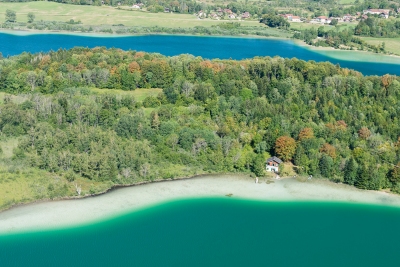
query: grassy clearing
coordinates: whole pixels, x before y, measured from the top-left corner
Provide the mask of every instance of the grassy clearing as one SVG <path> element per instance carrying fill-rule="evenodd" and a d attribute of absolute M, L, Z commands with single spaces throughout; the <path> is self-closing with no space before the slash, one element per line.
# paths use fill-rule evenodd
<path fill-rule="evenodd" d="M 6 96 L 10 98 L 11 101 L 18 104 L 22 103 L 27 100 L 27 97 L 26 97 L 22 95 L 17 95 L 19 96 L 9 94 L 4 92 L 0 92 L 0 104 L 3 104 Z"/>
<path fill-rule="evenodd" d="M 355 0 L 339 0 L 339 4 L 346 5 L 351 5 L 355 3 Z"/>
<path fill-rule="evenodd" d="M 18 146 L 19 138 L 3 138 L 0 142 L 0 146 L 4 152 L 0 156 L 0 210 L 16 203 L 33 201 L 43 197 L 42 194 L 46 193 L 46 187 L 49 182 L 47 181 L 49 177 L 47 173 L 39 170 L 35 170 L 17 162 L 10 162 L 13 155 L 13 150 Z"/>
<path fill-rule="evenodd" d="M 383 42 L 385 43 L 386 51 L 397 54 L 400 54 L 400 38 L 383 38 L 365 37 L 359 37 L 362 39 L 368 43 L 368 44 L 380 46 Z"/>
<path fill-rule="evenodd" d="M 293 30 L 297 30 L 300 31 L 302 30 L 314 28 L 317 29 L 321 26 L 323 26 L 325 31 L 335 29 L 335 27 L 330 25 L 311 23 L 291 23 L 291 27 L 289 27 Z M 355 23 L 341 23 L 338 25 L 339 29 L 337 30 L 342 30 L 347 28 L 354 27 L 358 24 Z"/>
<path fill-rule="evenodd" d="M 143 89 L 136 89 L 132 91 L 128 91 L 112 89 L 105 89 L 91 88 L 91 91 L 98 94 L 103 94 L 107 93 L 108 94 L 125 95 L 129 95 L 134 96 L 137 101 L 143 101 L 146 97 L 150 96 L 154 96 L 155 98 L 161 91 L 162 93 L 162 89 L 157 88 Z M 155 108 L 143 108 L 144 114 L 144 115 L 148 117 Z"/>
<path fill-rule="evenodd" d="M 151 96 L 157 96 L 161 91 L 162 93 L 162 89 L 157 88 L 143 89 L 137 89 L 132 91 L 128 91 L 112 89 L 105 89 L 91 88 L 90 90 L 95 93 L 98 94 L 108 94 L 125 95 L 129 95 L 134 96 L 137 101 L 143 101 L 146 97 Z"/>
<path fill-rule="evenodd" d="M 18 145 L 19 139 L 17 138 L 7 138 L 4 140 L 0 141 L 0 148 L 1 148 L 3 152 L 1 156 L 0 154 L 0 158 L 4 159 L 8 159 L 12 157 L 14 148 L 16 148 Z"/>
<path fill-rule="evenodd" d="M 198 26 L 203 26 L 207 27 L 227 21 L 219 21 L 206 19 L 202 20 L 190 14 L 153 13 L 141 11 L 133 11 L 125 9 L 118 9 L 113 7 L 105 6 L 98 7 L 96 6 L 72 5 L 62 4 L 51 2 L 37 1 L 39 2 L 11 3 L 1 3 L 0 8 L 0 20 L 2 23 L 5 19 L 5 12 L 8 8 L 17 12 L 17 21 L 22 22 L 27 22 L 27 13 L 32 12 L 36 15 L 36 21 L 42 20 L 51 21 L 67 21 L 73 19 L 87 25 L 104 25 L 123 24 L 126 26 L 161 26 L 173 28 L 176 27 L 186 28 Z M 259 21 L 242 21 L 242 26 L 259 26 Z"/>
<path fill-rule="evenodd" d="M 75 182 L 69 182 L 63 177 L 57 174 L 29 167 L 29 165 L 26 161 L 11 160 L 13 153 L 13 149 L 18 146 L 19 138 L 10 138 L 2 137 L 0 144 L 3 152 L 0 156 L 0 211 L 16 204 L 32 202 L 38 200 L 71 196 L 76 196 L 74 185 L 76 182 L 82 189 L 82 195 L 91 194 L 104 191 L 113 186 L 108 182 L 98 182 L 78 177 Z"/>

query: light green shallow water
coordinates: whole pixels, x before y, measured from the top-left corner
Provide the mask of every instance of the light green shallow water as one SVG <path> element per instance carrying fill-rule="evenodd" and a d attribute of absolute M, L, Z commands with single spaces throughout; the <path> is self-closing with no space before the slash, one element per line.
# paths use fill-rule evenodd
<path fill-rule="evenodd" d="M 400 222 L 400 208 L 342 203 L 288 202 L 263 202 L 232 199 L 211 199 L 192 199 L 169 202 L 102 222 L 80 227 L 41 232 L 6 235 L 0 236 L 0 266 L 199 266 L 400 266 L 400 255 L 398 249 L 400 242 L 400 233 L 398 229 Z"/>

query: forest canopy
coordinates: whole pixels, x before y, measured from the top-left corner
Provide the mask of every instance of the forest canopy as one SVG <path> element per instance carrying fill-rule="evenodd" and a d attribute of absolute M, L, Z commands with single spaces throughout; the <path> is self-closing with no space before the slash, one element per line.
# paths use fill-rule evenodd
<path fill-rule="evenodd" d="M 79 48 L 35 54 L 26 53 L 13 57 L 0 60 L 0 90 L 7 93 L 0 108 L 0 129 L 3 137 L 19 137 L 21 141 L 13 153 L 13 162 L 22 162 L 34 168 L 64 176 L 69 182 L 81 177 L 93 181 L 117 183 L 128 183 L 135 179 L 169 178 L 204 172 L 253 172 L 257 175 L 263 175 L 265 158 L 275 155 L 292 164 L 300 174 L 321 176 L 367 189 L 391 188 L 399 191 L 400 129 L 400 78 L 395 76 L 364 76 L 358 72 L 329 63 L 265 57 L 241 60 L 209 60 L 189 55 L 169 57 L 157 54 L 98 47 L 93 49 Z M 135 98 L 129 92 L 153 90 L 161 87 L 157 95 L 149 95 L 142 99 Z M 125 94 L 112 93 L 117 89 Z"/>

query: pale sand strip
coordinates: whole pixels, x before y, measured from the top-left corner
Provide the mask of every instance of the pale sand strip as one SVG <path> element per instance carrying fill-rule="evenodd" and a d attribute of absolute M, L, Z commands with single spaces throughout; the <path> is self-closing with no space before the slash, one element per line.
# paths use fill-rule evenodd
<path fill-rule="evenodd" d="M 300 182 L 292 178 L 276 180 L 268 185 L 262 178 L 257 185 L 254 180 L 248 176 L 230 175 L 221 175 L 219 176 L 208 176 L 189 179 L 154 183 L 119 189 L 100 196 L 74 200 L 52 201 L 19 206 L 0 213 L 0 233 L 6 233 L 20 231 L 46 229 L 77 225 L 99 220 L 125 212 L 141 208 L 177 198 L 200 197 L 224 197 L 228 194 L 232 194 L 231 198 L 239 198 L 263 200 L 275 200 L 280 201 L 289 200 L 308 200 L 343 201 L 357 203 L 369 203 L 400 206 L 400 196 L 380 192 L 359 190 L 353 187 L 341 184 L 336 184 L 322 180 L 315 180 Z"/>

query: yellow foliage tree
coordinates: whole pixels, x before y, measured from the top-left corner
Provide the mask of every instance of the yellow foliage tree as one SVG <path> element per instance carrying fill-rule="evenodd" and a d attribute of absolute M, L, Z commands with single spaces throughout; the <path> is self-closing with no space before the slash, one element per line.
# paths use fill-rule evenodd
<path fill-rule="evenodd" d="M 305 128 L 301 130 L 298 136 L 298 140 L 301 141 L 306 139 L 310 139 L 314 137 L 313 129 L 311 128 Z"/>

